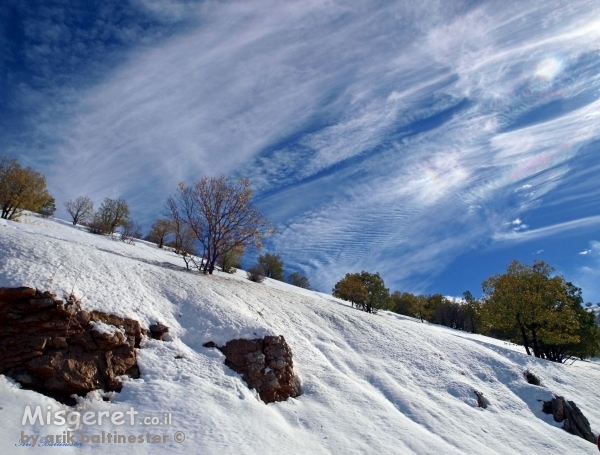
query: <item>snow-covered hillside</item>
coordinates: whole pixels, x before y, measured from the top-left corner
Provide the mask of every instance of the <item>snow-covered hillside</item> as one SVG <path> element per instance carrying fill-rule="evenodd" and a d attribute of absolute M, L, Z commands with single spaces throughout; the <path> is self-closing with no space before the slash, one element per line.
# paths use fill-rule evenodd
<path fill-rule="evenodd" d="M 590 421 L 593 431 L 600 431 L 600 369 L 595 362 L 578 362 L 568 367 L 527 357 L 519 347 L 481 336 L 474 336 L 386 312 L 371 316 L 331 297 L 269 280 L 262 284 L 250 283 L 243 274 L 204 276 L 184 270 L 182 259 L 141 240 L 131 245 L 85 232 L 62 221 L 27 216 L 19 223 L 0 220 L 0 286 L 30 286 L 64 295 L 72 291 L 81 298 L 85 309 L 96 309 L 135 319 L 145 326 L 158 321 L 171 327 L 172 341 L 145 340 L 138 354 L 142 378 L 125 382 L 124 389 L 105 403 L 97 393 L 80 400 L 79 411 L 125 411 L 132 407 L 145 416 L 172 415 L 171 424 L 150 426 L 113 426 L 109 422 L 84 428 L 87 435 L 113 432 L 129 435 L 169 435 L 165 443 L 85 444 L 81 447 L 41 447 L 49 452 L 76 453 L 303 454 L 593 454 L 598 450 L 594 445 L 561 430 L 551 417 L 541 413 L 542 400 L 548 400 L 554 392 L 576 402 Z M 267 334 L 284 335 L 293 352 L 295 368 L 302 382 L 302 396 L 266 406 L 224 362 L 219 351 L 202 347 L 207 340 L 222 344 L 233 338 L 253 338 Z M 52 411 L 68 407 L 36 393 L 22 389 L 13 381 L 0 375 L 0 454 L 24 453 L 27 448 L 17 446 L 21 433 L 28 435 L 61 434 L 68 426 L 21 425 L 25 406 L 50 406 Z M 527 368 L 541 378 L 545 388 L 528 384 L 522 375 Z M 478 408 L 474 390 L 481 391 L 490 403 L 487 409 Z M 185 440 L 179 444 L 172 439 L 176 432 L 184 432 Z"/>

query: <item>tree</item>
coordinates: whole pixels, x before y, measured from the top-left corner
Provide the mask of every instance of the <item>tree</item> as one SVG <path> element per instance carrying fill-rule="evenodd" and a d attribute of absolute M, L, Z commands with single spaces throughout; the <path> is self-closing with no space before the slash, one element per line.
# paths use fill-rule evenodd
<path fill-rule="evenodd" d="M 235 268 L 241 268 L 241 261 L 244 251 L 242 246 L 235 248 L 231 249 L 220 255 L 220 264 L 222 272 L 231 273 L 235 273 Z"/>
<path fill-rule="evenodd" d="M 284 281 L 284 265 L 281 259 L 280 255 L 266 253 L 263 255 L 258 256 L 257 262 L 262 266 L 266 277 L 280 281 Z"/>
<path fill-rule="evenodd" d="M 147 240 L 157 244 L 159 248 L 163 248 L 165 241 L 174 231 L 173 224 L 170 220 L 166 219 L 157 219 L 153 224 L 147 236 Z"/>
<path fill-rule="evenodd" d="M 1 218 L 12 220 L 18 219 L 24 209 L 34 212 L 39 212 L 45 205 L 49 204 L 52 199 L 46 187 L 46 181 L 44 176 L 30 168 L 22 168 L 18 162 L 5 156 L 0 159 L 0 200 Z"/>
<path fill-rule="evenodd" d="M 67 202 L 65 204 L 66 209 L 72 219 L 73 225 L 84 222 L 89 221 L 93 214 L 94 204 L 92 200 L 87 196 L 79 196 L 74 200 L 70 200 Z"/>
<path fill-rule="evenodd" d="M 310 290 L 311 289 L 309 279 L 298 272 L 294 272 L 288 275 L 288 283 L 298 287 Z"/>
<path fill-rule="evenodd" d="M 262 239 L 274 232 L 269 221 L 256 209 L 252 205 L 250 201 L 252 193 L 248 179 L 239 179 L 234 182 L 224 176 L 217 178 L 207 176 L 187 187 L 183 181 L 179 184 L 176 194 L 167 200 L 166 209 L 167 216 L 175 222 L 184 223 L 194 234 L 197 240 L 204 250 L 202 255 L 205 259 L 203 271 L 212 275 L 217 261 L 220 256 L 235 248 L 244 247 L 253 245 L 258 249 L 262 248 Z"/>
<path fill-rule="evenodd" d="M 132 218 L 128 218 L 121 224 L 121 230 L 120 237 L 123 242 L 132 244 L 134 239 L 138 239 L 142 237 L 142 227 L 136 222 Z"/>
<path fill-rule="evenodd" d="M 484 295 L 481 307 L 482 321 L 489 330 L 524 346 L 527 354 L 557 362 L 561 362 L 573 355 L 580 355 L 582 351 L 591 352 L 598 348 L 597 340 L 590 343 L 595 346 L 584 347 L 597 333 L 597 328 L 586 334 L 587 323 L 586 312 L 583 308 L 580 289 L 567 282 L 560 276 L 551 276 L 554 269 L 544 262 L 537 260 L 530 266 L 515 260 L 508 266 L 506 274 L 497 274 L 488 278 L 482 284 Z"/>
<path fill-rule="evenodd" d="M 390 297 L 391 307 L 391 311 L 400 314 L 413 317 L 415 316 L 417 304 L 416 303 L 416 296 L 410 293 L 406 292 L 402 293 L 399 291 L 394 291 Z"/>
<path fill-rule="evenodd" d="M 414 302 L 416 316 L 423 322 L 426 320 L 428 320 L 432 312 L 430 306 L 430 301 L 423 295 L 417 295 Z"/>
<path fill-rule="evenodd" d="M 92 227 L 92 231 L 96 233 L 102 233 L 111 235 L 115 232 L 117 228 L 123 226 L 129 216 L 129 208 L 127 202 L 121 198 L 117 199 L 105 198 L 105 199 L 99 209 L 95 214 Z"/>
<path fill-rule="evenodd" d="M 56 209 L 55 199 L 52 197 L 50 195 L 46 202 L 42 204 L 42 205 L 38 211 L 39 214 L 46 218 L 50 217 L 55 213 Z"/>
<path fill-rule="evenodd" d="M 480 317 L 481 303 L 479 300 L 475 299 L 471 292 L 467 290 L 463 294 L 465 301 L 465 309 L 467 317 L 466 329 L 469 330 L 473 333 L 478 333 L 480 325 Z"/>
<path fill-rule="evenodd" d="M 362 281 L 358 273 L 352 274 L 348 273 L 341 280 L 336 283 L 332 291 L 332 296 L 345 300 L 350 301 L 352 306 L 356 305 L 358 308 L 362 309 L 366 303 L 368 296 L 367 288 Z"/>
<path fill-rule="evenodd" d="M 367 290 L 368 297 L 365 311 L 376 314 L 377 310 L 389 308 L 390 304 L 389 296 L 389 289 L 385 287 L 384 281 L 381 277 L 378 272 L 373 274 L 362 270 L 360 277 Z"/>
<path fill-rule="evenodd" d="M 360 274 L 356 273 L 352 274 L 349 273 L 335 285 L 332 291 L 333 296 L 350 301 L 353 307 L 355 304 L 358 308 L 370 313 L 375 313 L 380 309 L 388 308 L 390 306 L 389 289 L 385 288 L 383 280 L 378 273 L 373 274 L 362 270 Z"/>

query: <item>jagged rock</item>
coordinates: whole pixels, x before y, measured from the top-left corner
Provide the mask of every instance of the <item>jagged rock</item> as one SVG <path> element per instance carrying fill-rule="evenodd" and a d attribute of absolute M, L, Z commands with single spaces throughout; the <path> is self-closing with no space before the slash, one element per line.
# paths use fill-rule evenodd
<path fill-rule="evenodd" d="M 475 393 L 477 397 L 478 407 L 485 409 L 487 409 L 489 403 L 487 399 L 484 396 L 482 392 L 475 390 L 474 389 L 474 393 Z"/>
<path fill-rule="evenodd" d="M 149 327 L 152 338 L 159 340 L 163 340 L 163 338 L 164 334 L 168 333 L 170 328 L 160 323 L 155 323 L 157 324 L 154 324 Z"/>
<path fill-rule="evenodd" d="M 250 388 L 255 388 L 264 402 L 268 403 L 285 400 L 290 397 L 300 396 L 300 383 L 293 370 L 292 352 L 283 336 L 268 336 L 261 339 L 246 340 L 242 339 L 231 340 L 224 346 L 218 346 L 211 342 L 206 343 L 204 347 L 217 347 L 226 357 L 225 364 L 241 375 Z"/>
<path fill-rule="evenodd" d="M 574 402 L 565 400 L 561 395 L 543 403 L 542 411 L 547 414 L 552 414 L 556 422 L 564 422 L 563 429 L 570 433 L 580 437 L 592 443 L 596 443 L 596 438 L 591 430 L 589 422 Z"/>
<path fill-rule="evenodd" d="M 135 348 L 139 347 L 143 332 L 138 322 L 96 311 L 88 312 L 82 309 L 78 302 L 58 300 L 53 294 L 30 288 L 0 288 L 0 373 L 13 378 L 25 388 L 37 391 L 67 404 L 75 404 L 71 394 L 83 395 L 92 390 L 120 391 L 122 386 L 119 376 L 126 375 L 135 378 L 139 377 Z"/>

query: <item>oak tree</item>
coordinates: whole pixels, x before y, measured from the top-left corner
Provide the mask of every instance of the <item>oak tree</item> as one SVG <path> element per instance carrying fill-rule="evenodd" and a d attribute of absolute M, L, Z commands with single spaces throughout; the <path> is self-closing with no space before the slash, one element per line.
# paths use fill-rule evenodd
<path fill-rule="evenodd" d="M 252 190 L 248 179 L 240 179 L 233 181 L 224 176 L 218 178 L 212 177 L 205 177 L 189 186 L 182 182 L 178 186 L 176 193 L 167 200 L 166 211 L 168 217 L 175 222 L 182 223 L 192 231 L 203 250 L 202 255 L 204 259 L 203 266 L 204 273 L 212 274 L 219 257 L 233 249 L 253 245 L 258 249 L 262 248 L 262 239 L 274 232 L 270 222 L 251 203 Z"/>

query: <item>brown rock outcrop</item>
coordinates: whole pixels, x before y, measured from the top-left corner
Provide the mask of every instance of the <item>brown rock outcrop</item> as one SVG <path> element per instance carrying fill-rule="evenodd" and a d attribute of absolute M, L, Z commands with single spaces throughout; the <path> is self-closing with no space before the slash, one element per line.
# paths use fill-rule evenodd
<path fill-rule="evenodd" d="M 592 443 L 596 443 L 596 438 L 592 431 L 588 420 L 574 402 L 565 400 L 562 396 L 557 396 L 551 400 L 544 402 L 542 411 L 547 414 L 552 414 L 556 422 L 564 422 L 563 429 L 570 433 L 580 437 Z"/>
<path fill-rule="evenodd" d="M 211 342 L 205 344 L 206 347 L 217 347 L 226 357 L 225 364 L 241 375 L 249 387 L 257 390 L 261 399 L 267 403 L 286 400 L 290 397 L 296 397 L 300 395 L 300 383 L 293 370 L 292 352 L 283 336 L 268 336 L 261 339 L 246 340 L 242 339 L 232 340 L 220 347 Z"/>
<path fill-rule="evenodd" d="M 96 311 L 89 312 L 82 309 L 78 302 L 72 300 L 62 301 L 49 292 L 41 292 L 32 288 L 0 288 L 0 373 L 13 378 L 25 388 L 37 391 L 67 404 L 75 404 L 72 394 L 83 395 L 92 390 L 120 391 L 122 386 L 120 376 L 125 375 L 135 378 L 139 377 L 135 348 L 139 347 L 143 331 L 138 322 Z"/>

